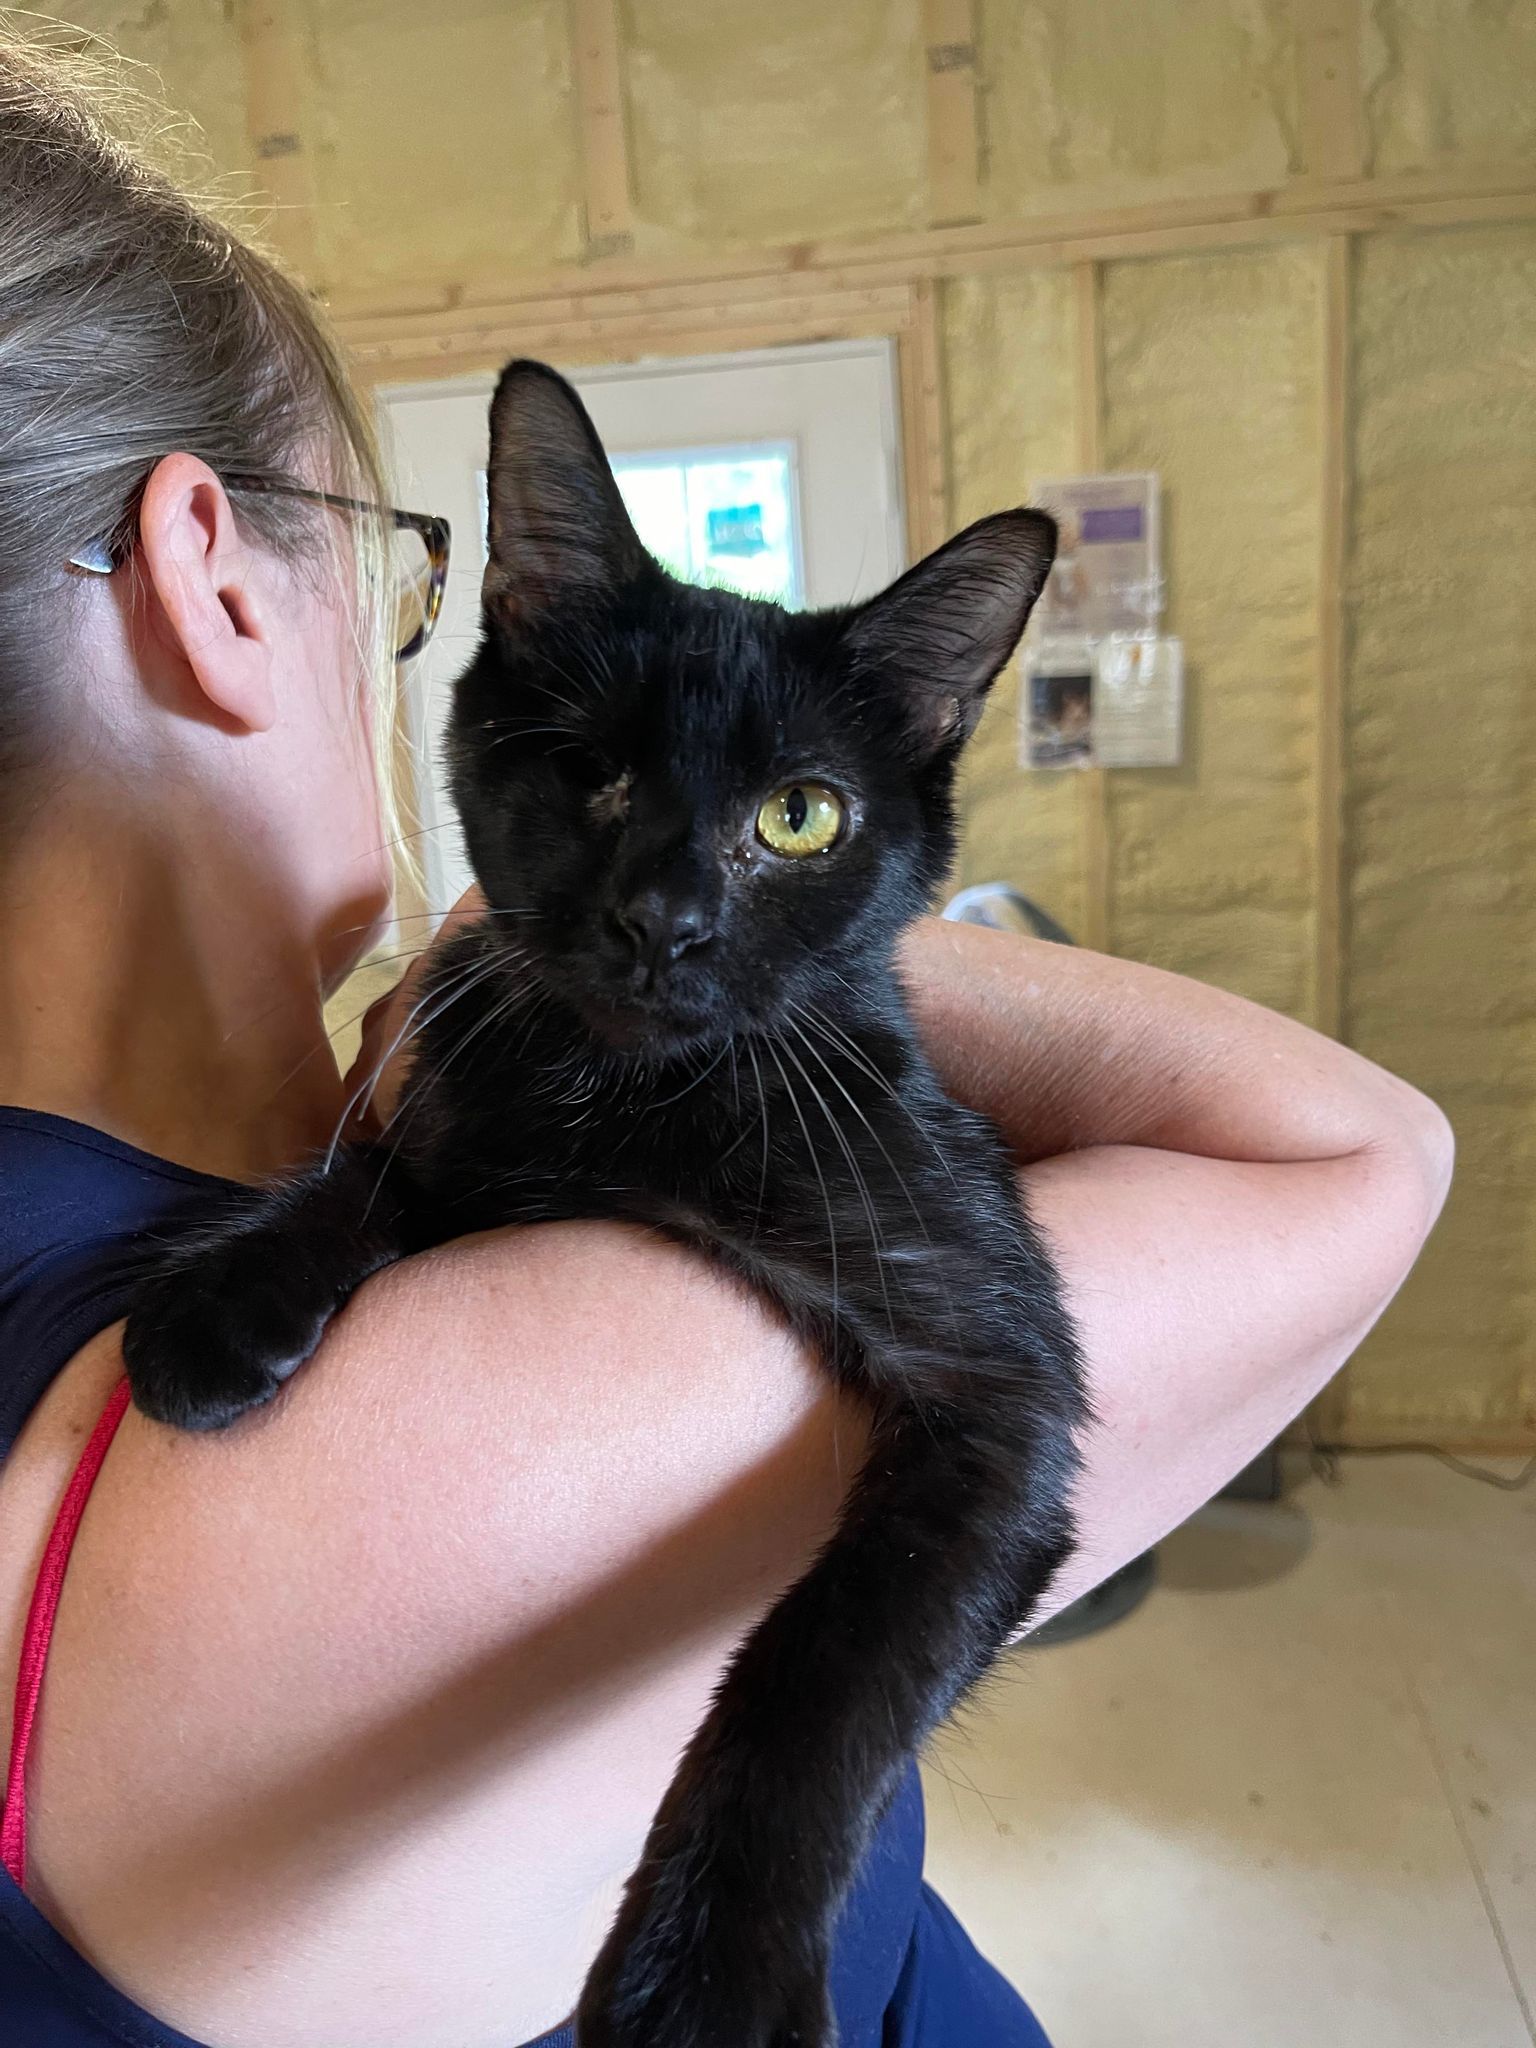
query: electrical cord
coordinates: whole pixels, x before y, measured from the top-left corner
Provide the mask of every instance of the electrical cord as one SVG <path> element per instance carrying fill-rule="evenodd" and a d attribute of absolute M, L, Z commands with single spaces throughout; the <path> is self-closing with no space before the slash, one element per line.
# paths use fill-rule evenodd
<path fill-rule="evenodd" d="M 1348 1447 L 1324 1444 L 1315 1433 L 1308 1417 L 1307 1428 L 1310 1463 L 1314 1475 L 1328 1485 L 1342 1484 L 1341 1456 L 1425 1456 L 1436 1460 L 1458 1475 L 1506 1492 L 1519 1492 L 1529 1486 L 1536 1475 L 1536 1456 L 1531 1456 L 1515 1474 L 1501 1473 L 1462 1458 L 1441 1446 L 1429 1443 L 1409 1441 Z"/>

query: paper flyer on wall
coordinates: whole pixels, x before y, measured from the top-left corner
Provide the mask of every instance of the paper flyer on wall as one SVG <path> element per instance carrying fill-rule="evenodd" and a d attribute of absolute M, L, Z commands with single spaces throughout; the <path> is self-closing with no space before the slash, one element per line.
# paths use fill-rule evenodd
<path fill-rule="evenodd" d="M 1021 762 L 1031 769 L 1158 767 L 1178 766 L 1182 755 L 1183 642 L 1171 636 L 1145 634 L 1041 639 L 1026 649 L 1021 707 Z"/>
<path fill-rule="evenodd" d="M 1149 635 L 1110 635 L 1097 644 L 1092 675 L 1091 728 L 1093 758 L 1100 767 L 1172 767 L 1181 760 L 1183 676 L 1183 646 L 1177 637 Z"/>
<path fill-rule="evenodd" d="M 1084 476 L 1036 482 L 1031 501 L 1052 513 L 1058 524 L 1058 553 L 1037 609 L 1038 631 L 1050 637 L 1153 631 L 1162 607 L 1159 489 L 1155 472 Z"/>

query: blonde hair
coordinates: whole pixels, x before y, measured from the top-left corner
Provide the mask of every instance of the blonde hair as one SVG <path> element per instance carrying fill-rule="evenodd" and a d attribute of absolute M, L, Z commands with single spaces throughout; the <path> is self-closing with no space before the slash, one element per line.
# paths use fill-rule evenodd
<path fill-rule="evenodd" d="M 374 505 L 384 501 L 374 426 L 313 303 L 271 258 L 226 222 L 228 210 L 198 200 L 156 165 L 176 135 L 163 110 L 105 44 L 0 10 L 0 775 L 25 770 L 46 744 L 49 726 L 48 651 L 79 587 L 64 566 L 82 547 L 104 542 L 121 559 L 132 553 L 141 492 L 156 463 L 175 450 L 197 455 L 215 471 L 280 486 L 321 484 Z M 383 815 L 393 823 L 394 686 L 387 537 L 379 520 L 353 521 L 362 676 L 381 687 L 370 718 Z M 235 495 L 237 519 L 276 553 L 296 561 L 340 550 L 336 516 L 285 496 L 252 491 Z M 318 451 L 329 472 L 320 479 L 300 473 Z"/>

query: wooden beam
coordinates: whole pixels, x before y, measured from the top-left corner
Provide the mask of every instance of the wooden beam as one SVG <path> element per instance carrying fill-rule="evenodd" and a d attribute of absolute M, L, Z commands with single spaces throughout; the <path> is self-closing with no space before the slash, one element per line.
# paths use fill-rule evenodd
<path fill-rule="evenodd" d="M 1103 465 L 1103 424 L 1101 288 L 1099 265 L 1083 261 L 1072 268 L 1076 324 L 1076 368 L 1075 391 L 1077 459 L 1082 473 L 1096 473 Z M 1111 825 L 1106 770 L 1094 764 L 1078 776 L 1084 886 L 1082 943 L 1095 951 L 1107 951 L 1110 943 L 1112 871 Z"/>
<path fill-rule="evenodd" d="M 1074 224 L 1071 232 L 1045 238 L 1025 223 L 1003 232 L 960 228 L 930 231 L 928 247 L 899 245 L 866 253 L 816 245 L 790 252 L 791 267 L 872 282 L 892 282 L 921 275 L 948 278 L 1092 261 L 1134 260 L 1201 251 L 1315 239 L 1319 234 L 1389 232 L 1536 219 L 1536 180 L 1527 187 L 1494 193 L 1288 208 L 1208 209 L 1211 217 L 1159 225 L 1153 222 L 1116 229 L 1103 220 Z"/>
<path fill-rule="evenodd" d="M 1366 143 L 1361 58 L 1361 0 L 1297 0 L 1297 41 L 1300 145 L 1306 173 L 1314 177 L 1346 179 L 1359 178 L 1365 170 Z"/>
<path fill-rule="evenodd" d="M 923 0 L 924 49 L 928 143 L 928 214 L 934 225 L 974 222 L 981 215 L 977 48 L 975 0 Z"/>
<path fill-rule="evenodd" d="M 628 255 L 634 247 L 634 225 L 621 38 L 617 0 L 569 0 L 580 142 L 584 173 L 585 253 L 588 258 L 605 260 Z"/>
<path fill-rule="evenodd" d="M 268 232 L 272 243 L 300 280 L 314 291 L 323 288 L 317 228 L 318 194 L 310 142 L 306 134 L 303 49 L 294 0 L 238 0 L 238 19 L 244 64 L 246 128 L 258 183 L 273 204 Z"/>
<path fill-rule="evenodd" d="M 944 407 L 942 336 L 937 286 L 924 279 L 912 288 L 909 319 L 897 342 L 903 438 L 903 465 L 909 559 L 915 561 L 941 544 L 949 536 L 948 465 Z"/>
<path fill-rule="evenodd" d="M 864 338 L 898 330 L 859 315 L 843 319 L 824 317 L 701 327 L 661 333 L 613 324 L 578 329 L 523 326 L 483 335 L 479 345 L 447 359 L 440 353 L 401 354 L 359 365 L 360 381 L 371 386 L 425 383 L 499 369 L 512 355 L 530 355 L 567 367 L 640 361 L 657 355 L 700 356 Z"/>
<path fill-rule="evenodd" d="M 345 323 L 348 341 L 365 356 L 405 344 L 423 353 L 438 347 L 451 353 L 461 337 L 531 325 L 650 327 L 659 332 L 687 326 L 813 315 L 820 310 L 831 316 L 864 308 L 883 314 L 910 310 L 913 284 L 838 287 L 819 277 L 792 278 L 779 274 L 749 283 L 665 286 L 620 294 L 582 289 L 499 305 L 460 306 L 394 316 L 375 315 Z"/>
<path fill-rule="evenodd" d="M 605 305 L 628 299 L 629 309 L 686 303 L 688 294 L 749 300 L 793 289 L 852 290 L 908 286 L 917 280 L 1315 238 L 1320 235 L 1536 219 L 1536 169 L 1523 168 L 1335 182 L 1299 181 L 1291 188 L 1188 199 L 972 227 L 958 226 L 864 240 L 808 243 L 646 260 L 619 255 L 585 270 L 576 265 L 462 286 L 427 307 L 403 284 L 392 302 L 379 292 L 331 297 L 331 311 L 350 340 L 367 341 L 413 322 L 429 333 L 504 317 L 544 301 L 580 301 L 592 318 L 602 318 Z"/>
<path fill-rule="evenodd" d="M 1361 174 L 1338 178 L 1303 175 L 1274 190 L 1270 196 L 1271 212 L 1348 211 L 1362 206 L 1411 207 L 1423 202 L 1487 197 L 1530 189 L 1529 165 L 1485 163 L 1370 176 Z"/>
<path fill-rule="evenodd" d="M 515 353 L 542 354 L 567 363 L 630 359 L 646 353 L 696 353 L 903 332 L 911 321 L 914 292 L 913 286 L 843 294 L 783 289 L 772 298 L 739 300 L 717 291 L 698 304 L 649 306 L 642 303 L 594 318 L 584 300 L 562 299 L 492 311 L 483 308 L 470 323 L 427 315 L 349 335 L 353 356 L 370 381 L 405 381 L 465 373 L 501 362 Z"/>

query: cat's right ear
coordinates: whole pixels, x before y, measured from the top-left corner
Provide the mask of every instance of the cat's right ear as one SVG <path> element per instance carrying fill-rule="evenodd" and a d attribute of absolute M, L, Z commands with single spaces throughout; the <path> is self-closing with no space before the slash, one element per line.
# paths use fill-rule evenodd
<path fill-rule="evenodd" d="M 613 593 L 654 566 L 633 527 L 598 435 L 577 393 L 558 373 L 540 362 L 517 359 L 503 371 L 491 403 L 488 472 L 488 558 L 482 592 L 486 607 L 510 622 L 529 622 L 572 600 L 587 604 Z"/>
<path fill-rule="evenodd" d="M 853 613 L 844 638 L 859 668 L 878 677 L 905 702 L 908 729 L 924 755 L 968 737 L 978 721 L 988 691 L 1014 651 L 1053 563 L 1057 536 L 1056 523 L 1044 511 L 1018 508 L 979 519 Z"/>

